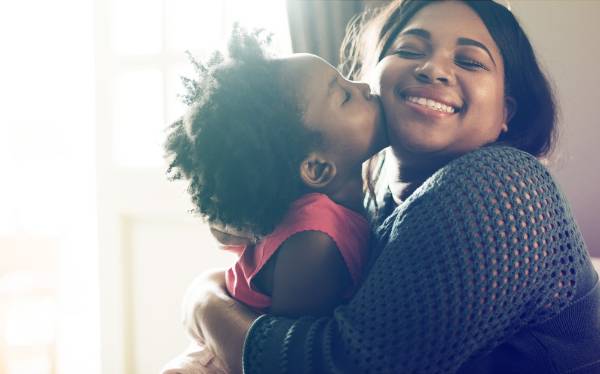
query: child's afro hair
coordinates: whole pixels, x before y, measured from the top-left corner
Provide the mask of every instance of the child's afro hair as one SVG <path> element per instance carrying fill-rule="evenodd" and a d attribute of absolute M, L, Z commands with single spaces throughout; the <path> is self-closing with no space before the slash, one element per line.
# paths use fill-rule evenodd
<path fill-rule="evenodd" d="M 260 30 L 250 33 L 236 26 L 228 44 L 228 59 L 216 52 L 205 64 L 190 57 L 198 74 L 197 79 L 182 78 L 189 93 L 183 99 L 190 107 L 188 114 L 169 126 L 165 149 L 169 163 L 167 174 L 170 180 L 186 179 L 189 183 L 188 191 L 191 195 L 195 211 L 212 222 L 217 222 L 252 232 L 258 237 L 270 233 L 281 220 L 292 202 L 307 191 L 300 178 L 299 167 L 310 151 L 320 140 L 319 134 L 305 129 L 302 115 L 302 103 L 298 101 L 297 90 L 286 75 L 281 61 L 268 56 L 267 49 L 271 39 Z"/>

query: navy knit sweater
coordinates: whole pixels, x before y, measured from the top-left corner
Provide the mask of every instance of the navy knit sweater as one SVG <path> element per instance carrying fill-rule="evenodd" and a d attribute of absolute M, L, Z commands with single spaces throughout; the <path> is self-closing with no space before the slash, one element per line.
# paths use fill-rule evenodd
<path fill-rule="evenodd" d="M 247 335 L 244 350 L 244 373 L 537 373 L 600 373 L 600 288 L 582 237 L 565 200 L 548 171 L 533 156 L 510 147 L 490 146 L 472 152 L 454 160 L 433 175 L 375 229 L 373 249 L 374 261 L 362 286 L 348 304 L 337 307 L 333 317 L 292 319 L 265 315 L 256 320 Z"/>

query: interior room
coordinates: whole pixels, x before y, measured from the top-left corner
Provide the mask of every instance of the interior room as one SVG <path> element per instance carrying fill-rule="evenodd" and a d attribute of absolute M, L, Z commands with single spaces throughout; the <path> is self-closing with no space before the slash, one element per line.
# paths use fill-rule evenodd
<path fill-rule="evenodd" d="M 184 181 L 169 182 L 163 148 L 167 126 L 180 118 L 187 109 L 181 98 L 185 93 L 181 78 L 195 74 L 187 54 L 204 59 L 214 50 L 225 48 L 228 35 L 236 22 L 248 28 L 263 28 L 272 33 L 274 49 L 281 54 L 306 52 L 318 55 L 336 67 L 347 22 L 362 11 L 384 5 L 388 1 L 204 0 L 26 0 L 0 3 L 0 44 L 3 50 L 0 66 L 0 263 L 0 374 L 154 374 L 185 348 L 189 339 L 182 325 L 182 298 L 194 278 L 207 270 L 231 266 L 236 256 L 220 250 L 205 220 L 191 213 L 193 207 Z M 530 39 L 542 68 L 547 72 L 558 103 L 559 142 L 546 164 L 569 204 L 596 268 L 600 273 L 600 200 L 596 195 L 600 181 L 600 124 L 597 112 L 600 46 L 596 40 L 600 32 L 600 1 L 578 0 L 497 0 L 517 17 Z"/>

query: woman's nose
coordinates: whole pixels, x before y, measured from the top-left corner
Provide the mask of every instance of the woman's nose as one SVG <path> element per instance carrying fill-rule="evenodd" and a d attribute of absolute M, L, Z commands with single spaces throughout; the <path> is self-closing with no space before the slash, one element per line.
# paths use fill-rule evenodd
<path fill-rule="evenodd" d="M 415 68 L 415 76 L 420 82 L 429 83 L 440 83 L 450 85 L 455 83 L 454 74 L 451 63 L 439 57 L 435 58 L 433 57 L 426 60 Z"/>

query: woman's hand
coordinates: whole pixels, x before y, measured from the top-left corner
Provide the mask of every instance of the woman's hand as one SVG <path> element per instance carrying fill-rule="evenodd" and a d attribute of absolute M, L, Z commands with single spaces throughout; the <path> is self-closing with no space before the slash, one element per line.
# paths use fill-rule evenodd
<path fill-rule="evenodd" d="M 225 286 L 225 274 L 223 270 L 202 274 L 194 280 L 184 296 L 183 314 L 183 322 L 186 329 L 191 336 L 204 341 L 214 354 L 227 364 L 229 373 L 242 373 L 242 363 L 243 345 L 246 334 L 252 323 L 258 315 L 231 297 L 228 293 Z"/>
<path fill-rule="evenodd" d="M 229 373 L 242 373 L 242 353 L 245 336 L 251 324 L 258 316 L 231 297 L 227 291 L 225 281 L 225 271 L 221 269 L 204 273 L 194 279 L 184 295 L 182 322 L 189 335 L 197 341 L 205 345 L 222 361 L 227 364 Z M 250 234 L 227 226 L 214 223 L 210 225 L 210 232 L 223 247 L 232 246 L 241 246 L 251 244 L 253 239 Z"/>
<path fill-rule="evenodd" d="M 225 271 L 221 269 L 207 272 L 202 274 L 195 278 L 185 293 L 183 300 L 182 315 L 182 322 L 186 330 L 191 337 L 198 341 L 203 341 L 204 337 L 199 323 L 201 318 L 200 317 L 207 301 L 212 293 L 226 293 L 224 277 Z"/>
<path fill-rule="evenodd" d="M 161 374 L 196 374 L 200 373 L 223 374 L 227 373 L 223 362 L 214 359 L 214 354 L 203 344 L 199 344 L 196 342 L 191 342 L 187 349 L 183 353 L 169 361 L 161 370 Z"/>
<path fill-rule="evenodd" d="M 211 294 L 219 294 L 229 296 L 226 290 L 225 281 L 225 270 L 213 270 L 202 274 L 194 279 L 192 283 L 188 288 L 184 296 L 182 322 L 188 333 L 192 337 L 197 340 L 203 341 L 203 334 L 199 324 L 200 319 L 199 317 L 202 313 L 202 309 Z M 250 234 L 219 223 L 214 222 L 210 224 L 210 232 L 220 245 L 224 248 L 231 246 L 242 246 L 250 244 L 252 241 Z M 235 302 L 232 298 L 231 302 Z"/>

